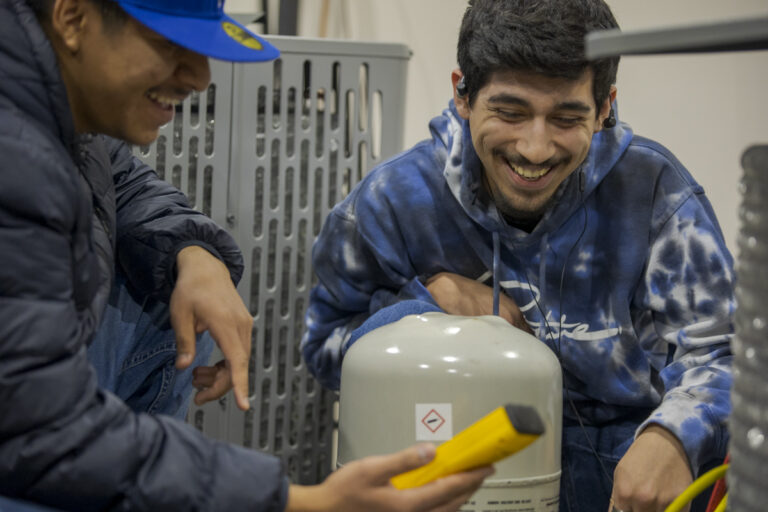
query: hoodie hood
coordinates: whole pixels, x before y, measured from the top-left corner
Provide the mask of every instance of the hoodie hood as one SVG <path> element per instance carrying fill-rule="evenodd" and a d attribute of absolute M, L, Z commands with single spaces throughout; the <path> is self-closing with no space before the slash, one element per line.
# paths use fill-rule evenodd
<path fill-rule="evenodd" d="M 580 207 L 583 202 L 595 189 L 614 165 L 622 156 L 631 142 L 633 134 L 631 128 L 623 123 L 618 123 L 614 128 L 601 131 L 594 135 L 586 160 L 556 189 L 554 203 L 530 234 L 512 227 L 505 222 L 490 200 L 482 184 L 483 167 L 473 145 L 468 121 L 460 117 L 452 100 L 442 115 L 433 119 L 430 126 L 434 147 L 443 147 L 446 156 L 443 175 L 453 195 L 467 214 L 476 222 L 491 232 L 501 232 L 519 242 L 533 242 L 544 234 L 556 230 Z"/>

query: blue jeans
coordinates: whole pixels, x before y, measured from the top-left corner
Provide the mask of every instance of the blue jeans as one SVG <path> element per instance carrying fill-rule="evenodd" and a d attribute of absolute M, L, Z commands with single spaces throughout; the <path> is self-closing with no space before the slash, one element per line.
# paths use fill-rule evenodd
<path fill-rule="evenodd" d="M 562 458 L 562 470 L 560 490 L 560 512 L 607 512 L 611 495 L 613 475 L 616 466 L 634 440 L 634 433 L 647 414 L 643 412 L 638 419 L 619 421 L 599 427 L 585 425 L 583 430 L 578 423 L 565 421 L 563 427 Z M 691 512 L 704 512 L 712 490 L 709 490 L 700 494 L 692 503 Z M 723 453 L 721 458 L 713 460 L 699 471 L 699 475 L 722 462 Z"/>
<path fill-rule="evenodd" d="M 564 423 L 563 428 L 562 459 L 562 469 L 560 491 L 560 512 L 607 512 L 612 489 L 613 473 L 617 464 L 632 442 L 635 430 L 640 423 L 629 421 L 601 427 L 585 425 L 583 430 L 578 424 L 572 425 Z"/>
<path fill-rule="evenodd" d="M 21 501 L 11 499 L 0 496 L 0 512 L 59 512 L 57 511 L 43 506 Z"/>
<path fill-rule="evenodd" d="M 175 369 L 176 347 L 175 332 L 171 329 L 168 304 L 147 296 L 138 296 L 133 292 L 124 275 L 117 270 L 115 279 L 101 325 L 88 350 L 88 357 L 96 371 L 100 387 L 114 393 L 136 412 L 171 415 L 179 419 L 185 419 L 191 396 L 192 368 L 209 363 L 214 343 L 208 332 L 198 335 L 194 362 L 185 371 Z"/>

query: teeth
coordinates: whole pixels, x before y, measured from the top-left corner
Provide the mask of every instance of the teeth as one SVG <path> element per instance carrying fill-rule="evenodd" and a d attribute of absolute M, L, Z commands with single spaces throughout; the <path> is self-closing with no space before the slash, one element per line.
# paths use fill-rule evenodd
<path fill-rule="evenodd" d="M 537 170 L 531 170 L 516 166 L 510 163 L 510 166 L 514 172 L 521 176 L 525 178 L 534 180 L 542 177 L 550 171 L 551 167 L 542 168 Z"/>
<path fill-rule="evenodd" d="M 150 99 L 160 104 L 165 107 L 173 107 L 181 103 L 183 99 L 169 97 L 161 96 L 154 92 L 148 92 L 147 95 Z"/>

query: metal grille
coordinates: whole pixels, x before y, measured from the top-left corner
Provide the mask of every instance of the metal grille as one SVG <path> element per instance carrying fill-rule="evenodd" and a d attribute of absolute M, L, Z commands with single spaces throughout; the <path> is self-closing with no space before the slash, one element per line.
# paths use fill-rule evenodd
<path fill-rule="evenodd" d="M 330 210 L 377 163 L 401 150 L 406 68 L 410 53 L 404 45 L 331 41 L 283 37 L 268 38 L 281 50 L 281 59 L 268 63 L 237 65 L 212 61 L 212 86 L 178 107 L 174 121 L 162 128 L 158 140 L 149 147 L 138 148 L 138 156 L 156 169 L 159 175 L 185 192 L 194 206 L 227 228 L 243 251 L 246 268 L 238 290 L 254 317 L 253 348 L 249 371 L 252 409 L 242 413 L 229 395 L 215 403 L 190 408 L 188 420 L 207 435 L 281 456 L 292 482 L 307 484 L 318 483 L 330 472 L 335 394 L 324 390 L 307 371 L 299 349 L 308 294 L 315 281 L 311 266 L 311 246 Z"/>
<path fill-rule="evenodd" d="M 768 478 L 768 411 L 765 406 L 768 401 L 768 344 L 765 339 L 768 326 L 764 304 L 768 296 L 768 274 L 765 263 L 768 252 L 768 205 L 765 201 L 768 191 L 768 145 L 756 145 L 747 149 L 742 156 L 743 177 L 741 185 L 742 200 L 740 213 L 741 227 L 739 236 L 738 283 L 736 290 L 735 336 L 732 342 L 733 356 L 733 385 L 731 393 L 733 408 L 729 419 L 731 467 L 728 471 L 728 485 L 729 489 L 728 510 L 743 512 L 763 511 L 768 497 L 768 489 L 765 484 Z"/>
<path fill-rule="evenodd" d="M 206 91 L 192 94 L 190 98 L 176 108 L 174 120 L 162 128 L 156 141 L 150 146 L 136 148 L 136 154 L 156 171 L 160 177 L 171 183 L 185 193 L 193 207 L 209 216 L 222 225 L 226 222 L 227 210 L 227 184 L 230 165 L 229 142 L 231 130 L 231 79 L 232 65 L 211 60 L 211 71 L 214 78 Z"/>

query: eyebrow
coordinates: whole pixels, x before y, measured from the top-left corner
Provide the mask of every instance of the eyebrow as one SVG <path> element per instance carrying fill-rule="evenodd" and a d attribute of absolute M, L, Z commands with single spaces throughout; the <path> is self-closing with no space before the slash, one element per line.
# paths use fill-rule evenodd
<path fill-rule="evenodd" d="M 507 93 L 500 93 L 488 98 L 487 103 L 492 104 L 518 105 L 524 107 L 531 107 L 530 102 L 517 96 Z M 592 111 L 592 107 L 580 101 L 568 101 L 560 103 L 555 106 L 555 110 L 564 110 L 588 113 Z"/>

